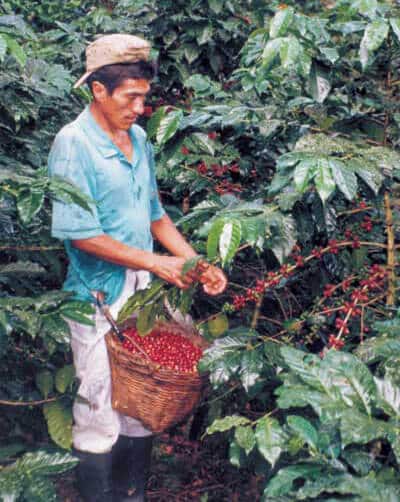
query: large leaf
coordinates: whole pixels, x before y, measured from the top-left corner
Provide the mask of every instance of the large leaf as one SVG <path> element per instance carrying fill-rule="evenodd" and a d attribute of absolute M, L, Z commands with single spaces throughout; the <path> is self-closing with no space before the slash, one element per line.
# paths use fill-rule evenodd
<path fill-rule="evenodd" d="M 386 38 L 389 30 L 389 26 L 387 22 L 381 19 L 376 19 L 368 25 L 365 31 L 360 47 L 359 54 L 363 70 L 368 66 L 371 54 L 377 50 L 381 46 L 383 42 Z"/>
<path fill-rule="evenodd" d="M 277 12 L 272 19 L 270 24 L 269 33 L 271 39 L 279 37 L 285 35 L 287 31 L 293 20 L 294 14 L 294 9 L 290 7 L 285 8 L 277 11 Z"/>
<path fill-rule="evenodd" d="M 55 386 L 58 392 L 65 393 L 71 386 L 74 380 L 75 376 L 75 370 L 73 365 L 66 365 L 57 370 L 55 377 Z"/>
<path fill-rule="evenodd" d="M 399 386 L 395 385 L 389 378 L 381 379 L 375 377 L 374 379 L 377 387 L 378 395 L 378 405 L 390 416 L 394 416 L 400 419 L 400 390 Z"/>
<path fill-rule="evenodd" d="M 331 168 L 330 164 L 327 159 L 321 158 L 318 161 L 318 166 L 316 170 L 314 179 L 316 188 L 319 195 L 324 204 L 334 190 L 336 185 L 332 175 Z"/>
<path fill-rule="evenodd" d="M 399 42 L 400 42 L 400 18 L 391 18 L 390 20 L 390 24 Z"/>
<path fill-rule="evenodd" d="M 275 497 L 288 494 L 292 489 L 294 481 L 298 479 L 309 479 L 307 478 L 315 479 L 319 477 L 322 469 L 322 467 L 317 465 L 297 463 L 298 464 L 281 469 L 279 471 L 268 483 L 265 489 L 264 496 Z"/>
<path fill-rule="evenodd" d="M 46 403 L 43 408 L 43 412 L 46 420 L 50 436 L 55 443 L 62 448 L 66 449 L 70 449 L 72 444 L 72 413 L 70 407 L 65 406 L 61 401 Z"/>
<path fill-rule="evenodd" d="M 157 144 L 161 145 L 165 144 L 169 139 L 173 137 L 178 130 L 180 126 L 183 116 L 183 112 L 180 110 L 174 110 L 167 114 L 161 119 L 157 131 L 156 136 Z"/>
<path fill-rule="evenodd" d="M 257 382 L 260 378 L 265 362 L 263 356 L 263 352 L 256 349 L 246 350 L 248 351 L 243 352 L 241 360 L 241 367 L 239 372 L 239 376 L 244 388 L 248 393 L 251 389 Z"/>
<path fill-rule="evenodd" d="M 51 454 L 41 450 L 33 453 L 28 453 L 16 462 L 16 467 L 21 470 L 26 474 L 30 476 L 46 476 L 56 474 L 60 474 L 76 466 L 79 461 L 76 457 L 74 457 L 68 453 L 57 453 Z"/>
<path fill-rule="evenodd" d="M 329 161 L 333 178 L 336 184 L 338 189 L 342 192 L 349 201 L 354 200 L 357 194 L 357 180 L 356 176 L 352 170 L 343 162 L 339 160 L 330 158 Z"/>
<path fill-rule="evenodd" d="M 277 420 L 271 417 L 265 416 L 258 420 L 257 422 L 255 434 L 258 450 L 271 465 L 273 467 L 279 458 L 282 452 L 285 451 L 288 446 L 288 435 L 282 428 Z"/>
<path fill-rule="evenodd" d="M 249 426 L 238 426 L 235 430 L 235 439 L 237 443 L 240 447 L 244 449 L 247 455 L 251 452 L 254 447 L 256 443 L 255 435 L 253 429 Z"/>
<path fill-rule="evenodd" d="M 219 241 L 219 251 L 222 261 L 223 266 L 229 263 L 233 258 L 239 246 L 241 241 L 242 229 L 241 225 L 240 220 L 234 219 L 225 222 L 221 230 Z"/>
<path fill-rule="evenodd" d="M 350 444 L 365 444 L 375 439 L 383 439 L 393 432 L 393 427 L 385 421 L 373 418 L 354 409 L 348 409 L 341 414 L 340 429 L 343 446 L 346 446 Z"/>
<path fill-rule="evenodd" d="M 331 83 L 329 79 L 328 73 L 324 70 L 322 66 L 313 63 L 312 69 L 310 75 L 310 87 L 311 93 L 315 101 L 319 103 L 323 103 L 329 94 L 331 87 Z"/>
<path fill-rule="evenodd" d="M 241 426 L 250 424 L 250 420 L 248 418 L 235 415 L 227 416 L 221 419 L 214 420 L 214 421 L 211 425 L 206 428 L 206 434 L 210 435 L 219 432 L 225 432 L 233 428 Z"/>
<path fill-rule="evenodd" d="M 300 416 L 293 415 L 287 417 L 287 423 L 290 428 L 306 443 L 314 450 L 317 450 L 318 446 L 318 433 L 314 426 L 307 420 Z"/>

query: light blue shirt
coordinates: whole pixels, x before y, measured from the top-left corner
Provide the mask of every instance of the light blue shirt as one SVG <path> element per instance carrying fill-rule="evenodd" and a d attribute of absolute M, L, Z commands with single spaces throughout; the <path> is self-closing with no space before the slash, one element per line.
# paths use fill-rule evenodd
<path fill-rule="evenodd" d="M 153 150 L 146 138 L 146 133 L 141 127 L 135 124 L 129 130 L 133 145 L 133 161 L 129 161 L 96 122 L 87 106 L 76 120 L 62 128 L 56 137 L 50 152 L 48 163 L 49 175 L 62 177 L 72 182 L 94 201 L 90 212 L 75 204 L 69 204 L 58 201 L 53 202 L 52 225 L 52 236 L 63 240 L 70 262 L 64 286 L 65 290 L 75 292 L 77 299 L 93 301 L 89 290 L 105 292 L 106 303 L 112 304 L 121 293 L 125 280 L 125 267 L 116 265 L 79 250 L 71 245 L 71 240 L 84 239 L 106 234 L 123 243 L 139 249 L 149 251 L 153 251 L 153 240 L 150 228 L 151 222 L 160 219 L 165 213 L 159 200 L 155 172 Z"/>

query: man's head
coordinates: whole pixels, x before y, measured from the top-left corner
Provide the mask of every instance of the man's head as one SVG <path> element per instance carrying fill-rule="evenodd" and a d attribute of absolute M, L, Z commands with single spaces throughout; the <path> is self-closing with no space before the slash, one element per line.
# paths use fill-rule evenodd
<path fill-rule="evenodd" d="M 96 105 L 112 127 L 119 129 L 128 129 L 137 118 L 144 110 L 144 103 L 146 95 L 150 89 L 150 81 L 155 77 L 155 65 L 148 61 L 150 50 L 150 44 L 145 40 L 136 36 L 121 34 L 112 34 L 99 37 L 86 48 L 86 72 L 74 86 L 76 88 L 87 81 L 91 91 Z"/>
<path fill-rule="evenodd" d="M 150 83 L 155 74 L 155 68 L 152 63 L 145 61 L 141 61 L 134 63 L 107 65 L 94 72 L 87 78 L 87 82 L 91 90 L 96 105 L 113 128 L 122 129 L 128 129 L 144 111 L 144 107 L 146 96 L 150 90 Z"/>

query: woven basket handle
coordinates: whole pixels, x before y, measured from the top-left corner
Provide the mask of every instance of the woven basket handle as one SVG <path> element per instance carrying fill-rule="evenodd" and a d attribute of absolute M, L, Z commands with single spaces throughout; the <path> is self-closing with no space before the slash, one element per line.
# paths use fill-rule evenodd
<path fill-rule="evenodd" d="M 108 305 L 104 303 L 104 294 L 101 292 L 97 292 L 96 296 L 95 294 L 96 303 L 102 313 L 110 325 L 112 330 L 121 343 L 127 339 L 119 328 L 109 309 Z M 151 361 L 151 360 L 147 353 L 132 339 L 128 340 L 133 344 L 138 351 L 144 355 L 147 360 Z"/>

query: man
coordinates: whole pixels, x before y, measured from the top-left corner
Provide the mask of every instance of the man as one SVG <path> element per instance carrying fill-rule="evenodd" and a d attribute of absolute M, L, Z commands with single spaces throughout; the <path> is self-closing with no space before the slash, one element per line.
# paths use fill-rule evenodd
<path fill-rule="evenodd" d="M 75 86 L 88 82 L 93 98 L 91 104 L 71 123 L 58 132 L 49 156 L 49 173 L 69 179 L 94 201 L 89 212 L 75 205 L 55 202 L 53 206 L 52 235 L 64 240 L 69 259 L 69 267 L 64 289 L 75 292 L 76 298 L 93 302 L 93 295 L 102 294 L 114 317 L 126 300 L 136 290 L 147 286 L 151 273 L 181 288 L 187 288 L 195 279 L 192 273 L 182 277 L 182 268 L 185 261 L 197 255 L 165 213 L 158 197 L 152 149 L 143 130 L 135 122 L 144 111 L 144 104 L 154 73 L 154 66 L 148 61 L 150 46 L 148 42 L 135 36 L 116 34 L 101 37 L 87 47 L 86 54 L 87 71 Z M 137 420 L 121 415 L 111 408 L 111 378 L 104 336 L 110 326 L 97 308 L 92 327 L 71 321 L 71 343 L 76 371 L 80 384 L 74 408 L 73 446 L 80 461 L 78 469 L 78 483 L 82 496 L 89 501 L 143 501 L 145 485 L 150 461 L 152 434 Z M 221 293 L 226 288 L 226 278 L 220 269 L 210 265 L 200 277 L 204 290 L 212 296 Z M 157 239 L 172 255 L 168 256 L 153 253 L 153 238 Z"/>

